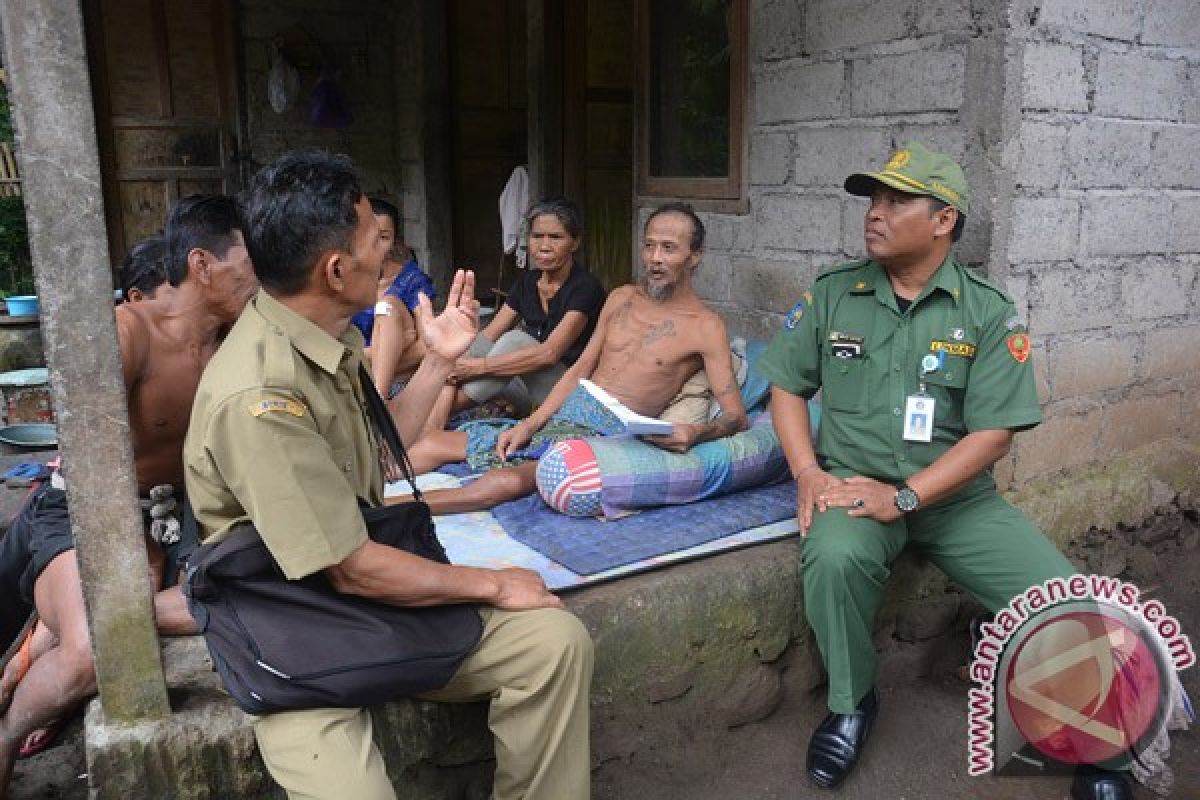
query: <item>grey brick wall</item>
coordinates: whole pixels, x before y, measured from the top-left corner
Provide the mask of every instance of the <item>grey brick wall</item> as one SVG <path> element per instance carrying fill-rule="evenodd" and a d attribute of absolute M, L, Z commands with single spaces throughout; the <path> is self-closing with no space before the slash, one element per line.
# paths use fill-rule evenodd
<path fill-rule="evenodd" d="M 1162 438 L 1194 442 L 1195 427 L 1180 409 L 1194 407 L 1200 372 L 1192 350 L 1200 329 L 1197 220 L 1200 216 L 1200 130 L 1194 115 L 1199 103 L 1193 81 L 1200 59 L 1200 6 L 1190 0 L 1151 0 L 1142 4 L 1110 0 L 1062 0 L 1038 5 L 1039 13 L 1018 17 L 1011 49 L 1023 56 L 1022 115 L 1017 136 L 1012 234 L 1007 250 L 1010 274 L 1023 276 L 1037 357 L 1046 363 L 1041 389 L 1049 423 L 1089 446 L 1071 456 L 1080 465 L 1103 463 Z M 1072 466 L 1028 436 L 1018 438 L 1014 456 L 1018 483 Z"/>
<path fill-rule="evenodd" d="M 418 144 L 419 94 L 416 82 L 420 67 L 410 46 L 413 38 L 401 36 L 401 24 L 413 15 L 404 13 L 412 1 L 367 0 L 351 6 L 337 0 L 299 0 L 283 4 L 269 0 L 241 0 L 240 30 L 244 80 L 241 90 L 246 98 L 245 144 L 250 168 L 268 163 L 285 150 L 312 145 L 348 155 L 355 161 L 367 192 L 387 196 L 403 210 L 406 240 L 422 255 L 425 242 L 420 196 L 415 193 L 421 169 Z M 350 103 L 355 120 L 351 127 L 341 130 L 314 129 L 307 120 L 309 102 L 320 71 L 316 63 L 301 68 L 301 90 L 294 107 L 278 115 L 266 100 L 271 43 L 296 24 L 318 36 L 324 53 Z"/>
<path fill-rule="evenodd" d="M 976 206 L 958 255 L 1006 285 L 1034 333 L 1038 382 L 1047 413 L 1046 435 L 1022 436 L 1005 471 L 1019 484 L 1068 468 L 1098 464 L 1144 442 L 1139 437 L 1175 436 L 1194 442 L 1196 426 L 1184 410 L 1200 390 L 1196 332 L 1200 330 L 1200 70 L 1200 5 L 1193 0 L 1003 0 L 892 0 L 752 0 L 748 213 L 702 213 L 709 227 L 724 234 L 711 240 L 701 290 L 737 333 L 770 337 L 794 299 L 824 267 L 861 254 L 862 201 L 846 196 L 840 186 L 849 171 L 880 164 L 890 150 L 912 137 L 964 159 Z M 1055 439 L 1055 431 L 1080 445 L 1069 453 L 1037 443 Z"/>
<path fill-rule="evenodd" d="M 898 0 L 884 4 L 870 0 L 751 0 L 751 84 L 749 102 L 749 210 L 746 214 L 700 213 L 710 231 L 706 259 L 696 280 L 703 296 L 724 315 L 732 332 L 766 338 L 777 331 L 781 317 L 824 267 L 861 255 L 864 201 L 845 195 L 841 185 L 850 171 L 881 166 L 893 149 L 912 137 L 962 156 L 967 139 L 958 124 L 966 87 L 967 47 L 973 24 L 970 0 Z"/>

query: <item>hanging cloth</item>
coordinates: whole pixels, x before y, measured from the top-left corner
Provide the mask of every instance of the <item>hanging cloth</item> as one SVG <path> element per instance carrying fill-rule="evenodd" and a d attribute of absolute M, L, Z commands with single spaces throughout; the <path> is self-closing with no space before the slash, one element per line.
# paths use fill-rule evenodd
<path fill-rule="evenodd" d="M 516 253 L 516 263 L 519 268 L 524 268 L 526 261 L 526 248 L 524 244 L 523 227 L 525 214 L 529 206 L 529 180 L 526 166 L 516 166 L 500 195 L 498 205 L 502 231 L 502 249 L 505 254 Z"/>

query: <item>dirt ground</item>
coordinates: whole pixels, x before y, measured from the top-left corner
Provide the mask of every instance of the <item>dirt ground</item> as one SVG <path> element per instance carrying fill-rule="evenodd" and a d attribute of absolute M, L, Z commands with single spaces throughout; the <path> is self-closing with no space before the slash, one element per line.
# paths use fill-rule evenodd
<path fill-rule="evenodd" d="M 966 684 L 950 672 L 882 691 L 882 711 L 863 761 L 841 790 L 833 793 L 816 789 L 804 777 L 804 756 L 809 735 L 824 713 L 820 695 L 789 695 L 777 711 L 766 720 L 733 730 L 698 728 L 664 740 L 661 746 L 640 749 L 632 756 L 603 763 L 594 772 L 594 796 L 599 800 L 681 800 L 775 800 L 840 796 L 857 800 L 922 800 L 926 799 L 1057 800 L 1067 797 L 1069 781 L 1064 777 L 972 778 L 966 775 Z M 68 728 L 62 745 L 18 765 L 11 792 L 11 800 L 81 800 L 87 796 L 81 723 L 77 718 Z M 1182 558 L 1161 558 L 1156 593 L 1200 650 L 1200 551 L 1192 549 Z M 1200 798 L 1200 727 L 1173 735 L 1170 763 L 1177 776 L 1172 798 Z M 1180 676 L 1190 695 L 1200 701 L 1200 668 L 1192 667 Z M 1149 800 L 1158 796 L 1138 787 L 1138 800 Z M 1195 520 L 1179 516 L 1179 526 L 1197 527 Z"/>

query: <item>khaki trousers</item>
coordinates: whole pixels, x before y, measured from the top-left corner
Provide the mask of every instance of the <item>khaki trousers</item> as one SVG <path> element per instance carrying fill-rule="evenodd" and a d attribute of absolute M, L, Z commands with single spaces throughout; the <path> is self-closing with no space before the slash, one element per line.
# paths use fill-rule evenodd
<path fill-rule="evenodd" d="M 492 796 L 497 800 L 576 800 L 590 797 L 590 760 L 588 699 L 593 663 L 592 641 L 584 626 L 569 612 L 553 609 L 518 612 L 483 609 L 484 629 L 480 644 L 446 686 L 423 697 L 437 702 L 469 702 L 490 699 L 489 726 L 494 736 L 497 763 Z M 292 800 L 395 800 L 381 755 L 373 742 L 371 717 L 367 709 L 315 709 L 272 714 L 255 719 L 255 733 L 266 767 Z"/>

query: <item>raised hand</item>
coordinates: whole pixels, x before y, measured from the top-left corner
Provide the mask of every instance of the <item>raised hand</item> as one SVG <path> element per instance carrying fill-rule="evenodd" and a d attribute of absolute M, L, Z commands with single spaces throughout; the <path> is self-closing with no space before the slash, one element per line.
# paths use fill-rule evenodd
<path fill-rule="evenodd" d="M 472 271 L 457 270 L 448 295 L 446 307 L 440 315 L 434 316 L 431 303 L 425 294 L 419 294 L 419 321 L 426 352 L 452 362 L 466 352 L 474 340 L 478 330 L 478 316 L 479 304 L 474 295 L 475 277 Z"/>

